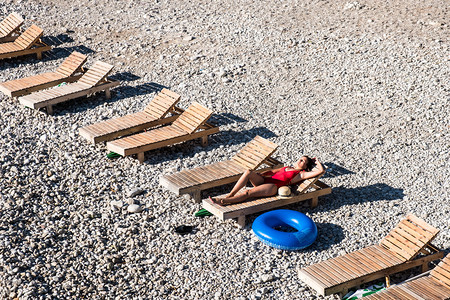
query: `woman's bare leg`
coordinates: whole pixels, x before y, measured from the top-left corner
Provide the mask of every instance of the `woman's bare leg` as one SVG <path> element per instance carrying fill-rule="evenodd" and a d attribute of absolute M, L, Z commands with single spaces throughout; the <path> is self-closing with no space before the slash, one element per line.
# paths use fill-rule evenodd
<path fill-rule="evenodd" d="M 219 199 L 220 198 L 212 199 L 212 200 L 217 203 L 222 205 L 236 203 L 244 202 L 250 198 L 264 197 L 271 196 L 275 195 L 277 192 L 277 186 L 274 184 L 261 184 L 240 194 L 225 198 Z"/>
<path fill-rule="evenodd" d="M 231 191 L 225 198 L 229 198 L 235 196 L 237 192 L 247 185 L 248 181 L 250 181 L 254 187 L 262 184 L 264 183 L 264 179 L 260 174 L 250 170 L 246 170 L 235 185 Z"/>

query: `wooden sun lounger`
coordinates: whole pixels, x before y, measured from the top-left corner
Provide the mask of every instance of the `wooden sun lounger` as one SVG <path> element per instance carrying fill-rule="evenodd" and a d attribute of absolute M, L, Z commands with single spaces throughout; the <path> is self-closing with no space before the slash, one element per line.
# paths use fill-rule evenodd
<path fill-rule="evenodd" d="M 180 172 L 169 175 L 160 176 L 160 184 L 178 195 L 190 193 L 196 202 L 201 202 L 201 191 L 210 188 L 219 186 L 237 181 L 244 171 L 249 170 L 255 170 L 263 164 L 266 164 L 268 167 L 258 169 L 259 172 L 282 167 L 283 164 L 270 156 L 277 150 L 278 145 L 267 140 L 259 136 L 257 136 L 238 152 L 234 157 L 229 160 L 216 163 L 188 170 L 184 170 Z"/>
<path fill-rule="evenodd" d="M 379 245 L 374 245 L 306 267 L 300 270 L 298 274 L 300 279 L 314 289 L 320 294 L 325 296 L 337 293 L 346 294 L 349 288 L 365 283 L 385 277 L 389 287 L 389 276 L 396 273 L 415 267 L 421 266 L 423 271 L 428 270 L 428 263 L 432 261 L 443 257 L 443 253 L 430 243 L 440 231 L 431 226 L 424 221 L 410 214 L 399 223 L 386 237 L 382 239 Z"/>
<path fill-rule="evenodd" d="M 219 131 L 219 127 L 206 123 L 213 112 L 198 103 L 194 103 L 185 111 L 170 125 L 161 127 L 145 132 L 132 135 L 119 139 L 113 141 L 107 142 L 107 150 L 126 156 L 136 154 L 138 159 L 141 164 L 144 160 L 144 152 L 155 149 L 198 138 L 202 138 L 202 146 L 206 146 L 208 141 L 208 136 Z"/>
<path fill-rule="evenodd" d="M 42 52 L 51 50 L 51 46 L 47 45 L 40 40 L 43 34 L 43 30 L 37 26 L 33 24 L 24 32 L 12 42 L 9 42 L 0 44 L 0 59 L 10 58 L 22 56 L 32 54 L 36 54 L 38 59 L 42 59 Z"/>
<path fill-rule="evenodd" d="M 86 61 L 87 57 L 79 52 L 73 52 L 70 56 L 65 59 L 55 72 L 49 72 L 14 80 L 8 81 L 0 84 L 0 91 L 10 97 L 15 97 L 25 95 L 35 91 L 40 90 L 54 86 L 64 82 L 73 82 L 77 80 L 81 77 L 83 71 L 82 66 Z"/>
<path fill-rule="evenodd" d="M 308 200 L 311 200 L 311 207 L 317 206 L 318 202 L 318 197 L 331 193 L 331 187 L 318 180 L 323 174 L 321 174 L 313 178 L 305 180 L 301 183 L 295 191 L 293 191 L 290 197 L 282 198 L 277 195 L 274 196 L 251 200 L 240 203 L 222 206 L 213 202 L 209 199 L 202 199 L 202 207 L 210 212 L 223 221 L 230 219 L 236 219 L 239 226 L 244 227 L 246 220 L 246 216 L 252 214 L 295 203 Z M 225 197 L 226 193 L 218 196 L 216 197 Z"/>
<path fill-rule="evenodd" d="M 98 61 L 84 74 L 83 74 L 77 82 L 71 83 L 61 86 L 54 87 L 49 89 L 35 92 L 25 96 L 19 97 L 19 102 L 25 106 L 36 109 L 46 107 L 47 113 L 52 114 L 53 110 L 52 105 L 74 99 L 101 91 L 105 91 L 106 95 L 106 98 L 110 99 L 110 88 L 119 85 L 119 81 L 112 81 L 107 78 L 108 74 L 113 70 L 113 65 Z"/>
<path fill-rule="evenodd" d="M 365 297 L 363 298 L 368 300 L 381 299 L 389 300 L 394 299 L 417 300 L 441 300 L 450 299 L 450 254 L 448 254 L 434 269 L 429 272 L 429 276 L 424 276 L 427 272 L 423 274 L 418 278 L 412 280 L 408 280 L 405 282 L 388 288 L 371 295 Z"/>
<path fill-rule="evenodd" d="M 162 91 L 157 94 L 149 104 L 145 107 L 144 111 L 108 120 L 87 126 L 79 129 L 79 134 L 85 138 L 90 142 L 94 144 L 105 141 L 110 141 L 119 137 L 135 133 L 151 127 L 172 123 L 179 115 L 182 110 L 174 106 L 180 101 L 180 95 L 164 88 Z M 166 117 L 168 113 L 173 114 L 169 117 Z"/>
<path fill-rule="evenodd" d="M 9 15 L 2 21 L 0 23 L 0 43 L 9 42 L 14 41 L 20 33 L 20 28 L 24 22 L 24 19 L 18 14 L 14 12 Z"/>

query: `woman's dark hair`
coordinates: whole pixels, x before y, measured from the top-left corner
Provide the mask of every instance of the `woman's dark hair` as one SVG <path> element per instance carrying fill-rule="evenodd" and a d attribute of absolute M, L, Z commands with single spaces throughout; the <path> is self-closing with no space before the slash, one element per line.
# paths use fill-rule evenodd
<path fill-rule="evenodd" d="M 307 164 L 306 171 L 311 171 L 314 167 L 316 165 L 315 160 L 316 159 L 310 158 L 311 157 L 305 155 L 304 157 L 308 158 L 307 159 Z"/>

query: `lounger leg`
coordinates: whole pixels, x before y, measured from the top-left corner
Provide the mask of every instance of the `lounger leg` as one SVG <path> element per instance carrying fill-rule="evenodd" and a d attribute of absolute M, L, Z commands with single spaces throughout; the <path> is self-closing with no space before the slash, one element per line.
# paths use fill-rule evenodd
<path fill-rule="evenodd" d="M 49 115 L 52 115 L 53 113 L 53 109 L 52 105 L 48 105 L 47 107 L 46 105 L 46 110 Z"/>
<path fill-rule="evenodd" d="M 204 136 L 202 137 L 201 138 L 201 144 L 204 148 L 205 147 L 208 145 L 208 136 Z"/>
<path fill-rule="evenodd" d="M 245 227 L 246 220 L 245 216 L 239 216 L 237 219 L 237 223 L 241 228 Z"/>
<path fill-rule="evenodd" d="M 137 154 L 137 158 L 141 164 L 142 163 L 143 163 L 145 159 L 144 158 L 144 152 L 141 152 Z"/>
<path fill-rule="evenodd" d="M 429 269 L 428 261 L 427 263 L 426 261 L 423 265 L 422 263 L 421 270 L 422 273 L 428 271 Z"/>
<path fill-rule="evenodd" d="M 108 87 L 105 91 L 105 93 L 106 99 L 110 99 L 111 97 L 110 89 Z"/>
<path fill-rule="evenodd" d="M 341 298 L 345 296 L 348 292 L 348 289 L 345 289 L 339 292 Z"/>
<path fill-rule="evenodd" d="M 42 59 L 42 52 L 41 51 L 36 53 L 37 57 L 37 59 L 40 59 L 38 60 Z"/>
<path fill-rule="evenodd" d="M 390 277 L 388 276 L 385 277 L 386 281 L 386 287 L 389 287 L 390 285 Z"/>
<path fill-rule="evenodd" d="M 311 208 L 313 208 L 317 206 L 318 204 L 318 197 L 315 197 L 311 199 Z"/>
<path fill-rule="evenodd" d="M 200 203 L 201 201 L 201 190 L 197 189 L 199 190 L 196 190 L 190 193 L 192 198 L 193 198 L 196 203 Z"/>

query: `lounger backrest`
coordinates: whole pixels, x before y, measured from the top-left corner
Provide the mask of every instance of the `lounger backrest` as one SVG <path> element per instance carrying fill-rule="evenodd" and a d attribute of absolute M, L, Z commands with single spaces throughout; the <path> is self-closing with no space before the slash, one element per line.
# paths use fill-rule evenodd
<path fill-rule="evenodd" d="M 92 86 L 96 85 L 100 82 L 107 77 L 108 74 L 112 71 L 113 67 L 112 65 L 103 62 L 97 61 L 92 66 L 78 81 L 79 82 Z"/>
<path fill-rule="evenodd" d="M 443 284 L 450 288 L 450 254 L 449 254 L 430 272 L 430 276 L 437 280 L 438 280 Z"/>
<path fill-rule="evenodd" d="M 2 21 L 0 23 L 0 37 L 6 37 L 11 35 L 15 31 L 23 24 L 24 20 L 20 15 L 14 12 L 7 17 Z"/>
<path fill-rule="evenodd" d="M 253 170 L 257 168 L 269 157 L 275 152 L 278 147 L 276 144 L 259 136 L 257 136 L 240 150 L 232 159 L 235 162 L 239 164 L 248 169 Z"/>
<path fill-rule="evenodd" d="M 396 254 L 400 258 L 406 261 L 411 259 L 418 255 L 425 246 L 433 240 L 440 230 L 433 227 L 422 220 L 411 214 L 409 214 L 406 218 L 399 223 L 379 244 L 383 246 Z"/>
<path fill-rule="evenodd" d="M 33 24 L 14 41 L 13 43 L 19 47 L 24 50 L 30 48 L 41 38 L 43 34 L 43 30 L 37 26 Z"/>
<path fill-rule="evenodd" d="M 87 56 L 76 51 L 71 53 L 70 56 L 66 58 L 56 71 L 56 72 L 61 74 L 66 77 L 72 76 L 75 73 L 79 70 L 86 61 L 87 60 Z"/>
<path fill-rule="evenodd" d="M 176 127 L 184 131 L 189 134 L 194 132 L 203 124 L 209 119 L 212 114 L 212 111 L 198 103 L 195 102 L 187 108 L 172 124 L 172 126 Z"/>
<path fill-rule="evenodd" d="M 303 180 L 299 185 L 297 189 L 297 192 L 301 194 L 302 193 L 306 192 L 316 181 L 322 177 L 325 172 L 322 173 L 315 177 Z M 315 171 L 318 170 L 316 166 L 314 166 L 311 171 Z"/>
<path fill-rule="evenodd" d="M 181 97 L 176 93 L 164 88 L 161 92 L 158 93 L 146 107 L 144 110 L 144 112 L 154 119 L 159 119 L 165 117 L 169 112 L 179 101 Z"/>

